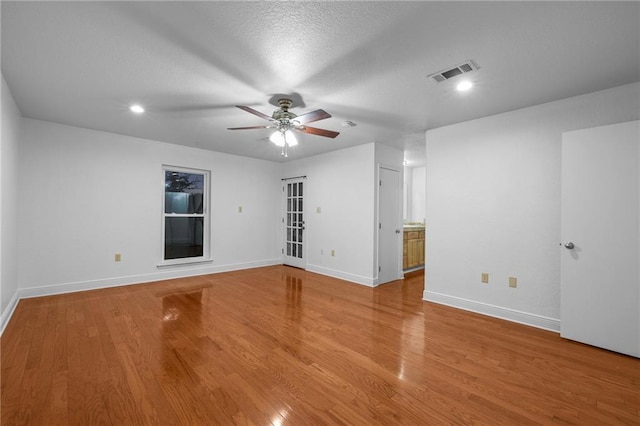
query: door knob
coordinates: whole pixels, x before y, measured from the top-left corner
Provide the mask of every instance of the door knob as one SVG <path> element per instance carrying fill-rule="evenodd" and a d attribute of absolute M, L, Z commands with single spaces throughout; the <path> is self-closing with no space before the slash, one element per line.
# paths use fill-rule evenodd
<path fill-rule="evenodd" d="M 398 229 L 396 229 L 395 232 L 396 234 L 400 234 L 401 231 Z"/>
<path fill-rule="evenodd" d="M 573 249 L 574 249 L 575 245 L 573 244 L 575 243 L 569 242 L 565 244 L 564 243 L 564 247 L 570 250 Z"/>

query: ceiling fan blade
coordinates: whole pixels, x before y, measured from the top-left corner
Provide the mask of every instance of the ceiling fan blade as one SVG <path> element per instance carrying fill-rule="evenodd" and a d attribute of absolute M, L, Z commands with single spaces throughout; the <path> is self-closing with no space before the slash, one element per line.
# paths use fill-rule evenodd
<path fill-rule="evenodd" d="M 308 123 L 325 119 L 332 117 L 329 113 L 321 109 L 319 109 L 314 111 L 297 116 L 294 120 L 302 124 Z"/>
<path fill-rule="evenodd" d="M 299 126 L 301 127 L 296 127 L 296 129 L 304 133 L 333 138 L 337 137 L 340 133 L 334 131 L 323 129 L 306 126 Z"/>
<path fill-rule="evenodd" d="M 265 125 L 263 126 L 254 126 L 244 127 L 226 128 L 229 130 L 238 130 L 257 129 L 262 129 L 273 128 L 274 126 Z"/>
<path fill-rule="evenodd" d="M 236 107 L 255 115 L 259 117 L 267 120 L 271 120 L 273 118 L 272 117 L 267 115 L 252 108 L 247 106 L 242 106 L 236 105 Z"/>

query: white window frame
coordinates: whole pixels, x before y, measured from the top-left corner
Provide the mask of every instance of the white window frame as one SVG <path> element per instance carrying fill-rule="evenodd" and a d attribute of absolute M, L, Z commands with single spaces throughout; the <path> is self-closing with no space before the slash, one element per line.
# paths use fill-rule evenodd
<path fill-rule="evenodd" d="M 161 267 L 201 263 L 209 263 L 213 261 L 210 256 L 210 209 L 209 203 L 211 190 L 210 185 L 210 170 L 198 169 L 178 166 L 166 165 L 162 165 L 161 204 L 161 239 L 160 258 L 161 260 L 157 266 Z M 166 171 L 172 172 L 198 174 L 204 176 L 203 193 L 203 214 L 175 214 L 165 213 L 165 199 Z M 165 259 L 165 232 L 166 228 L 165 221 L 166 217 L 203 217 L 203 256 L 174 259 Z"/>

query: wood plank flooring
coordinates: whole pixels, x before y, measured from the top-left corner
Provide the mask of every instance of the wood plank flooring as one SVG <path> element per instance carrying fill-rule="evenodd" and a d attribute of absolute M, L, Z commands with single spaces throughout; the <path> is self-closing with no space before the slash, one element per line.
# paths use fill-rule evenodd
<path fill-rule="evenodd" d="M 419 272 L 403 280 L 372 289 L 281 265 L 184 279 L 25 300 L 20 302 L 1 339 L 1 419 L 3 425 L 227 425 L 307 425 L 340 424 L 358 425 L 443 424 L 526 425 L 533 424 L 640 425 L 640 360 L 561 339 L 557 334 L 422 301 L 423 275 Z"/>

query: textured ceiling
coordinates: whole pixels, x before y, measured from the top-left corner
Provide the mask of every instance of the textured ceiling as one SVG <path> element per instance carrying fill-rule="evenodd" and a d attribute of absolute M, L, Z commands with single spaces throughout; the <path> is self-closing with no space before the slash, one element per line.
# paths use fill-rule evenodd
<path fill-rule="evenodd" d="M 299 137 L 301 143 L 290 150 L 289 160 L 374 141 L 402 148 L 415 165 L 424 162 L 424 130 L 432 128 L 603 89 L 640 80 L 640 2 L 144 2 L 2 2 L 2 72 L 22 114 L 27 117 L 281 162 L 280 151 L 266 140 L 270 130 L 228 131 L 227 127 L 252 126 L 268 123 L 233 106 L 245 104 L 270 115 L 278 94 L 293 94 L 295 102 L 293 110 L 298 115 L 321 107 L 334 116 L 313 126 L 342 132 L 335 140 L 306 134 Z M 454 79 L 438 86 L 425 76 L 470 59 L 482 68 L 469 76 L 476 82 L 474 90 L 462 94 L 453 90 Z M 127 110 L 134 101 L 146 106 L 147 112 L 137 117 Z M 345 119 L 358 123 L 354 128 L 340 127 Z"/>

